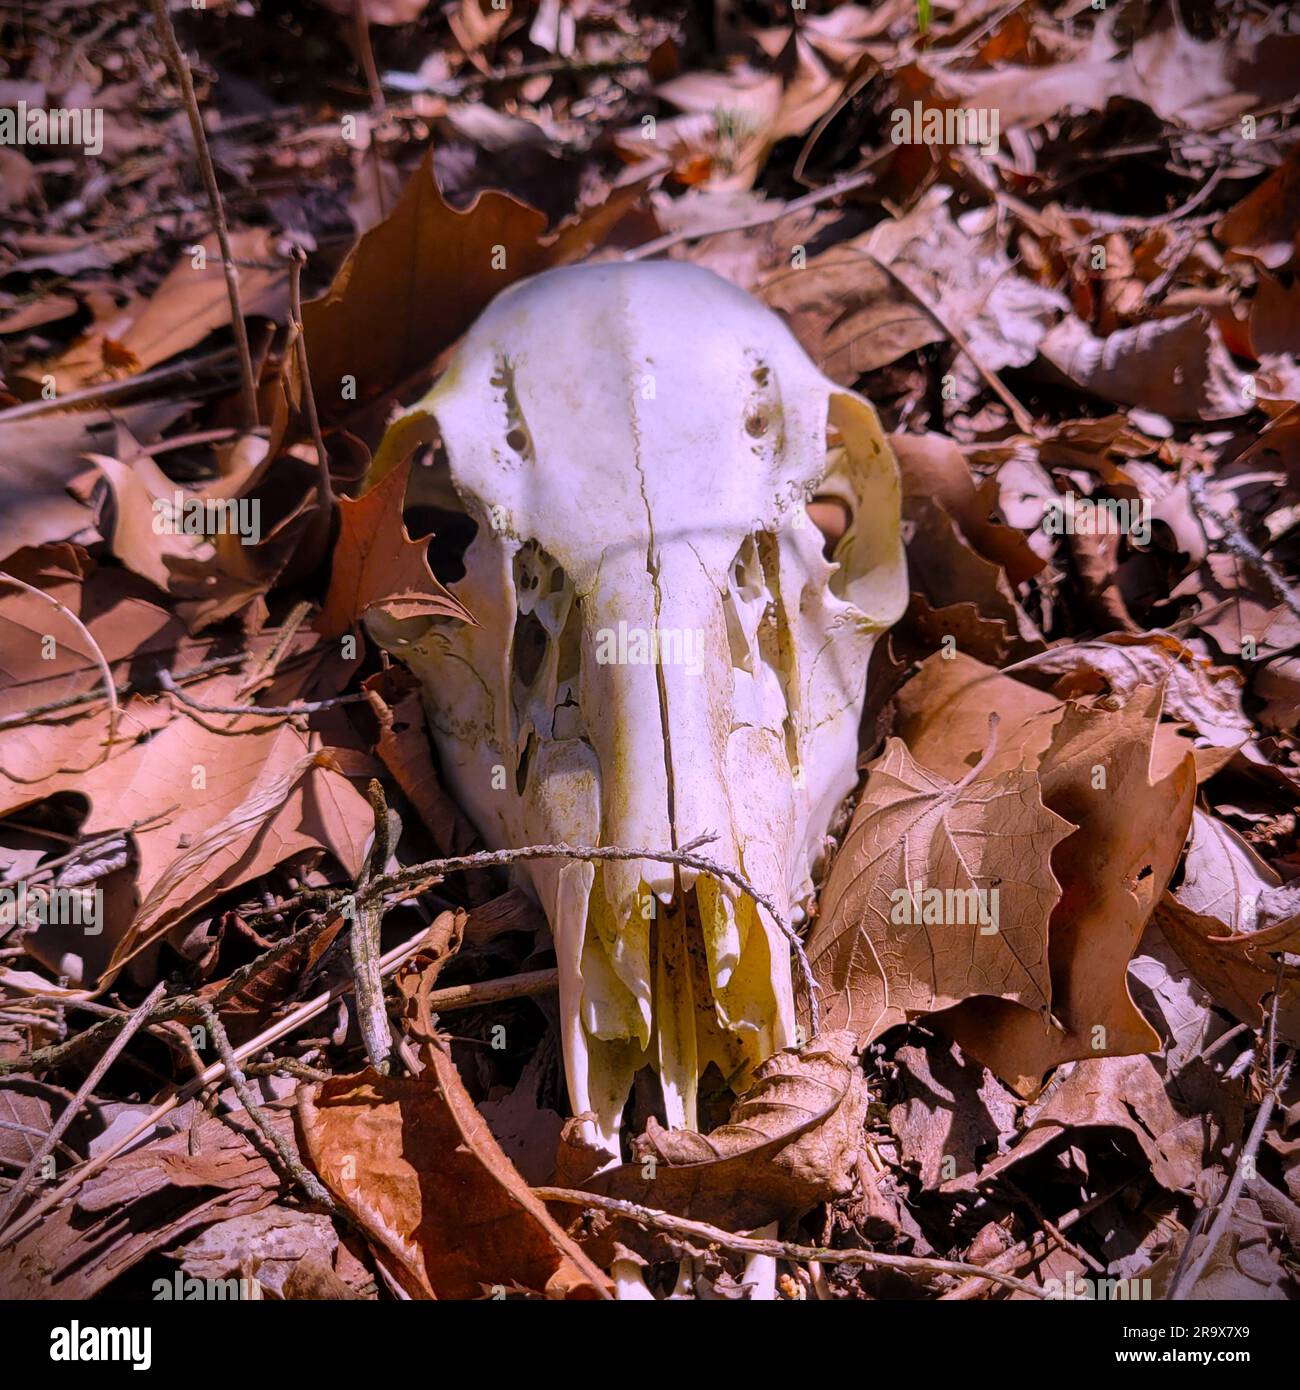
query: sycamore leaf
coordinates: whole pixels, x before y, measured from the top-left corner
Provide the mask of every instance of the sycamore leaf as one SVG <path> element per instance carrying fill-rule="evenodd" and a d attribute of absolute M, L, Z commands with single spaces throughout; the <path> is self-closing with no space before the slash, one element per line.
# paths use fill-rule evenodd
<path fill-rule="evenodd" d="M 827 1026 L 852 1028 L 864 1043 L 911 1017 L 949 1007 L 973 995 L 993 995 L 1037 1011 L 1045 1009 L 1052 993 L 1047 964 L 1047 919 L 1061 892 L 1050 866 L 1052 849 L 1072 832 L 1072 824 L 1042 806 L 1036 775 L 1023 768 L 987 777 L 981 763 L 955 784 L 917 764 L 900 739 L 890 739 L 881 757 L 870 768 L 866 788 L 824 892 L 819 920 L 807 947 L 815 974 L 827 993 Z"/>

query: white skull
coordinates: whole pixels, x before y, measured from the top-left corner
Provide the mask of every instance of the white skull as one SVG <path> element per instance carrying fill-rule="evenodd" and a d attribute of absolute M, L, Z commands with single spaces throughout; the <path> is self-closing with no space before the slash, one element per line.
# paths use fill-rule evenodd
<path fill-rule="evenodd" d="M 478 526 L 454 591 L 480 624 L 372 621 L 372 632 L 418 674 L 449 786 L 492 847 L 556 843 L 670 849 L 710 831 L 718 838 L 702 852 L 735 868 L 800 921 L 830 818 L 853 786 L 867 664 L 876 636 L 899 618 L 907 600 L 896 464 L 871 405 L 821 375 L 777 315 L 713 273 L 683 263 L 659 262 L 558 268 L 505 290 L 477 320 L 439 384 L 392 433 L 409 432 L 412 417 L 435 417 L 457 495 Z M 738 1088 L 758 1061 L 794 1040 L 790 945 L 763 909 L 727 884 L 669 863 L 535 860 L 524 869 L 552 927 L 559 963 L 566 1066 L 574 1112 L 593 1112 L 599 1139 L 611 1146 L 634 1073 L 647 1063 L 658 1070 L 670 1125 L 695 1128 L 697 1083 L 710 1061 Z M 850 523 L 830 563 L 806 507 L 813 495 L 838 497 Z"/>

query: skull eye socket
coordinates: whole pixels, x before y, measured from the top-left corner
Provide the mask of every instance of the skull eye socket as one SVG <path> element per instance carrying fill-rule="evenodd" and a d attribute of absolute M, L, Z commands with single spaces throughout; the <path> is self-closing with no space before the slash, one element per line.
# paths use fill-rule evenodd
<path fill-rule="evenodd" d="M 841 497 L 819 493 L 808 503 L 807 510 L 810 519 L 823 535 L 823 554 L 827 561 L 833 561 L 837 547 L 852 523 L 852 513 L 846 501 Z"/>

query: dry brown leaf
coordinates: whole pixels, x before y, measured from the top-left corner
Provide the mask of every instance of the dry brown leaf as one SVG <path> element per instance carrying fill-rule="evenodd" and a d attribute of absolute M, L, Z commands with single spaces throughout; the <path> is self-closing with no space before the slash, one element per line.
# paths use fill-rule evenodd
<path fill-rule="evenodd" d="M 38 1226 L 0 1251 L 0 1292 L 6 1299 L 90 1299 L 145 1258 L 214 1223 L 258 1211 L 274 1202 L 282 1177 L 244 1134 L 250 1126 L 243 1111 L 219 1118 L 196 1113 L 191 1126 L 163 1135 L 113 1160 L 87 1181 L 74 1200 L 45 1215 Z M 269 1121 L 292 1143 L 292 1127 L 288 1117 L 271 1112 Z"/>
<path fill-rule="evenodd" d="M 100 569 L 83 550 L 70 546 L 49 546 L 10 561 L 8 570 L 51 596 L 82 620 L 120 682 L 134 663 L 170 652 L 184 637 L 183 625 L 149 601 L 147 585 L 119 571 Z M 4 584 L 0 576 L 0 717 L 14 715 L 72 696 L 103 689 L 102 673 L 83 639 L 69 619 L 41 599 Z M 87 769 L 100 758 L 109 725 L 105 698 L 98 702 L 48 714 L 0 730 L 0 815 L 62 788 L 45 783 L 65 769 Z M 115 752 L 127 749 L 133 740 L 168 721 L 171 712 L 137 696 L 124 703 Z"/>
<path fill-rule="evenodd" d="M 1158 920 L 1167 937 L 1200 984 L 1212 994 L 1217 1003 L 1252 1028 L 1261 1028 L 1268 1016 L 1275 991 L 1278 995 L 1278 1032 L 1293 1044 L 1300 1044 L 1300 970 L 1293 961 L 1300 948 L 1300 914 L 1270 922 L 1260 910 L 1280 888 L 1280 880 L 1230 827 L 1198 809 L 1194 815 L 1182 882 L 1164 894 L 1157 911 Z M 1284 960 L 1279 991 L 1279 959 Z"/>
<path fill-rule="evenodd" d="M 43 369 L 53 375 L 61 394 L 96 382 L 143 372 L 200 343 L 209 333 L 230 324 L 230 305 L 219 245 L 212 234 L 203 241 L 192 243 L 203 247 L 202 269 L 197 267 L 194 252 L 188 245 L 175 266 L 148 298 L 134 301 L 110 320 L 96 324 L 94 330 Z M 233 230 L 230 237 L 233 256 L 250 264 L 240 270 L 241 302 L 244 314 L 282 320 L 287 306 L 288 267 L 278 268 L 272 233 L 263 227 Z"/>
<path fill-rule="evenodd" d="M 1296 255 L 1300 225 L 1300 152 L 1293 148 L 1284 162 L 1234 206 L 1214 226 L 1214 236 L 1236 255 L 1252 259 L 1271 270 L 1279 270 L 1289 265 Z"/>
<path fill-rule="evenodd" d="M 513 281 L 582 256 L 601 241 L 641 192 L 637 185 L 617 190 L 606 204 L 547 237 L 544 215 L 504 194 L 483 192 L 462 212 L 453 210 L 442 197 L 433 176 L 431 158 L 425 158 L 387 219 L 366 233 L 349 255 L 327 294 L 302 306 L 312 381 L 322 419 L 326 424 L 371 400 L 394 391 L 414 374 L 431 368 L 436 356 L 458 338 L 490 300 Z M 301 385 L 291 359 L 289 380 L 292 400 L 301 399 Z M 344 377 L 356 385 L 345 400 Z"/>
<path fill-rule="evenodd" d="M 302 1147 L 309 1163 L 367 1233 L 378 1260 L 407 1293 L 416 1298 L 472 1299 L 485 1296 L 492 1288 L 517 1286 L 557 1298 L 607 1298 L 609 1281 L 555 1223 L 502 1152 L 466 1092 L 453 1062 L 440 1045 L 425 1049 L 430 1070 L 418 1078 L 393 1078 L 369 1071 L 301 1089 L 298 1116 Z"/>
<path fill-rule="evenodd" d="M 339 534 L 335 546 L 329 587 L 315 627 L 328 638 L 353 631 L 368 609 L 379 608 L 396 618 L 441 617 L 473 622 L 468 612 L 435 578 L 427 562 L 427 537 L 417 541 L 409 538 L 403 519 L 403 506 L 410 467 L 409 460 L 388 473 L 373 489 L 358 499 L 339 499 Z"/>
<path fill-rule="evenodd" d="M 753 1086 L 733 1105 L 729 1122 L 705 1136 L 691 1131 L 666 1131 L 651 1119 L 645 1134 L 634 1141 L 634 1160 L 581 1181 L 582 1188 L 736 1230 L 751 1230 L 775 1219 L 800 1216 L 817 1204 L 851 1190 L 868 1094 L 855 1057 L 852 1034 L 827 1031 L 796 1052 L 779 1052 L 755 1069 Z M 640 1243 L 630 1228 L 621 1230 L 619 1239 L 632 1246 Z"/>
<path fill-rule="evenodd" d="M 1026 1135 L 1010 1152 L 992 1161 L 980 1173 L 981 1183 L 1008 1169 L 1063 1136 L 1081 1128 L 1099 1127 L 1124 1129 L 1137 1140 L 1157 1181 L 1170 1190 L 1188 1190 L 1205 1165 L 1207 1134 L 1203 1117 L 1178 1114 L 1166 1093 L 1162 1076 L 1150 1058 L 1143 1056 L 1109 1056 L 1082 1059 L 1031 1117 Z M 959 1177 L 947 1190 L 966 1185 Z"/>
<path fill-rule="evenodd" d="M 815 975 L 824 990 L 826 1026 L 851 1029 L 864 1045 L 897 1023 L 946 1008 L 974 995 L 994 995 L 1033 1010 L 1046 1010 L 1050 997 L 1047 956 L 1048 917 L 1061 892 L 1049 866 L 1053 849 L 1074 826 L 1042 806 L 1035 772 L 1024 768 L 986 777 L 979 765 L 955 784 L 928 771 L 914 760 L 901 740 L 890 739 L 883 754 L 869 769 L 865 790 L 822 895 L 820 913 L 807 949 Z"/>
<path fill-rule="evenodd" d="M 1171 420 L 1186 421 L 1231 419 L 1247 414 L 1254 406 L 1253 396 L 1247 394 L 1244 375 L 1235 367 L 1217 325 L 1204 313 L 1196 312 L 1151 321 L 1098 338 L 1078 319 L 1070 315 L 1048 333 L 1041 343 L 1041 355 L 1075 385 L 1105 400 L 1151 410 Z"/>
<path fill-rule="evenodd" d="M 1111 633 L 1097 640 L 1059 646 L 1033 659 L 1033 671 L 1059 676 L 1053 692 L 1063 699 L 1104 692 L 1125 700 L 1140 686 L 1166 685 L 1164 715 L 1189 724 L 1196 734 L 1195 752 L 1200 782 L 1222 768 L 1251 734 L 1252 725 L 1241 710 L 1242 677 L 1235 668 L 1215 666 L 1165 632 L 1148 632 L 1140 634 Z"/>

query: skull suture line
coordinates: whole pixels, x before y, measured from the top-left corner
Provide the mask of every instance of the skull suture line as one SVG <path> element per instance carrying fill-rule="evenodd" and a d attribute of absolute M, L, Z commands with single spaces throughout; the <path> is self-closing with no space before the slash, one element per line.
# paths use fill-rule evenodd
<path fill-rule="evenodd" d="M 719 837 L 704 852 L 733 867 L 800 921 L 832 813 L 852 788 L 868 658 L 877 635 L 900 617 L 907 599 L 896 464 L 870 404 L 821 375 L 777 316 L 731 284 L 696 266 L 661 262 L 557 269 L 506 289 L 478 319 L 440 383 L 410 414 L 435 417 L 459 499 L 479 526 L 455 591 L 480 625 L 372 623 L 372 631 L 419 676 L 446 777 L 461 803 L 494 848 L 553 843 L 673 849 L 708 831 Z M 524 868 L 552 927 L 559 964 L 566 1068 L 574 1112 L 593 1112 L 598 1140 L 616 1153 L 619 1118 L 637 1069 L 657 1068 L 670 1125 L 696 1128 L 697 1084 L 711 1062 L 739 1090 L 756 1063 L 794 1039 L 789 942 L 748 896 L 695 871 L 656 862 L 541 860 Z M 839 499 L 850 521 L 829 562 L 806 505 L 815 494 Z"/>

